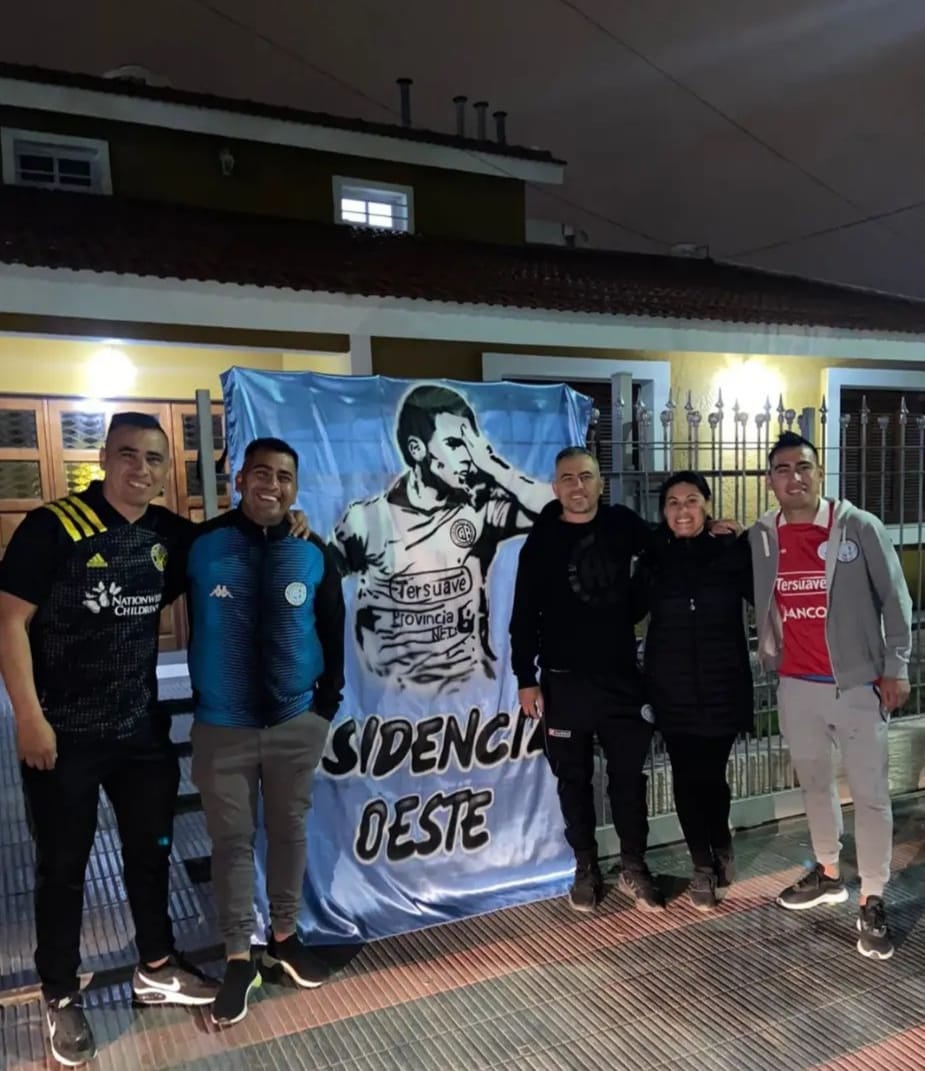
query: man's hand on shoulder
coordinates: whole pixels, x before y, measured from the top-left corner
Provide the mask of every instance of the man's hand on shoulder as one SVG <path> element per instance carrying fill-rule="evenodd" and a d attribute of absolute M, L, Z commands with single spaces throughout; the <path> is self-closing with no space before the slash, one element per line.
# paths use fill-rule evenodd
<path fill-rule="evenodd" d="M 726 518 L 715 520 L 711 519 L 707 522 L 708 530 L 710 535 L 733 535 L 738 537 L 745 531 L 745 527 L 735 520 Z"/>
<path fill-rule="evenodd" d="M 291 510 L 286 515 L 286 519 L 290 525 L 290 536 L 304 540 L 308 540 L 312 534 L 310 524 L 307 516 L 302 510 Z"/>

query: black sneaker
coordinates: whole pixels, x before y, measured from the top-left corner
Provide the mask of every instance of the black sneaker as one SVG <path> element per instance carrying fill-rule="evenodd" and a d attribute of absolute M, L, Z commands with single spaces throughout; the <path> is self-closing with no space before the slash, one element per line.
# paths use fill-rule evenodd
<path fill-rule="evenodd" d="M 688 889 L 688 894 L 693 906 L 699 910 L 707 911 L 717 907 L 717 901 L 715 893 L 718 878 L 712 869 L 696 868 Z"/>
<path fill-rule="evenodd" d="M 211 1009 L 211 1019 L 215 1025 L 225 1027 L 233 1025 L 244 1019 L 247 1014 L 249 998 L 252 992 L 261 986 L 262 978 L 257 965 L 251 957 L 245 960 L 233 959 L 227 962 L 225 975 Z"/>
<path fill-rule="evenodd" d="M 821 864 L 817 864 L 795 883 L 782 891 L 776 900 L 779 905 L 790 910 L 805 910 L 821 904 L 830 904 L 841 903 L 848 899 L 848 891 L 841 877 L 829 878 L 825 873 Z"/>
<path fill-rule="evenodd" d="M 91 1028 L 85 1016 L 80 995 L 75 994 L 71 996 L 49 1000 L 46 1009 L 46 1018 L 53 1058 L 65 1067 L 80 1067 L 97 1056 L 97 1049 Z"/>
<path fill-rule="evenodd" d="M 219 989 L 219 983 L 205 974 L 178 954 L 172 954 L 161 968 L 151 969 L 141 964 L 135 969 L 132 982 L 134 1001 L 143 1004 L 168 1004 L 188 1006 L 210 1005 L 215 999 Z"/>
<path fill-rule="evenodd" d="M 598 864 L 594 862 L 585 862 L 579 861 L 576 866 L 575 877 L 569 892 L 569 904 L 575 910 L 581 912 L 590 912 L 594 910 L 602 898 L 603 890 L 603 879 Z"/>
<path fill-rule="evenodd" d="M 622 868 L 619 882 L 621 889 L 635 899 L 636 906 L 643 910 L 650 911 L 657 911 L 665 908 L 665 900 L 652 875 L 648 868 L 644 864 L 642 867 Z"/>
<path fill-rule="evenodd" d="M 720 888 L 727 888 L 734 883 L 736 874 L 735 857 L 732 847 L 728 849 L 714 852 L 713 867 L 716 877 L 716 885 Z"/>
<path fill-rule="evenodd" d="M 271 936 L 263 961 L 270 967 L 278 965 L 301 988 L 314 988 L 323 984 L 330 976 L 330 969 L 311 949 L 302 944 L 297 935 L 293 934 L 282 942 L 278 942 Z"/>
<path fill-rule="evenodd" d="M 882 898 L 875 896 L 869 896 L 865 905 L 860 906 L 857 928 L 860 934 L 857 944 L 858 951 L 865 957 L 880 960 L 889 959 L 893 954 L 894 948 L 886 917 L 885 907 Z"/>

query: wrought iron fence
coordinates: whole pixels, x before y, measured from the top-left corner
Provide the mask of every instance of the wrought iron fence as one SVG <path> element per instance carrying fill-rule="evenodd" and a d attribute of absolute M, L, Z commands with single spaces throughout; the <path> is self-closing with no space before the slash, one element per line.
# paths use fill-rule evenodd
<path fill-rule="evenodd" d="M 768 399 L 758 413 L 747 413 L 736 400 L 728 407 L 721 394 L 706 414 L 688 396 L 681 406 L 670 397 L 661 412 L 652 412 L 639 400 L 629 403 L 616 396 L 613 402 L 613 439 L 598 440 L 593 426 L 590 439 L 604 465 L 611 501 L 628 504 L 649 520 L 657 520 L 658 487 L 672 471 L 692 469 L 701 473 L 713 487 L 714 514 L 748 525 L 774 504 L 766 480 L 769 450 L 782 431 L 797 431 L 816 445 L 825 471 L 825 492 L 829 497 L 847 498 L 884 519 L 904 568 L 914 605 L 911 695 L 902 715 L 925 714 L 923 690 L 923 585 L 925 581 L 925 393 L 913 396 L 911 410 L 908 396 L 843 391 L 836 427 L 831 428 L 825 397 L 818 408 L 795 409 Z M 786 742 L 780 734 L 776 704 L 776 679 L 760 670 L 755 653 L 754 627 L 751 642 L 756 719 L 754 732 L 739 737 L 730 760 L 729 776 L 734 798 L 742 799 L 794 789 L 795 783 Z M 674 808 L 668 757 L 656 736 L 649 773 L 649 806 L 652 815 L 670 814 Z M 599 814 L 609 812 L 600 777 Z"/>

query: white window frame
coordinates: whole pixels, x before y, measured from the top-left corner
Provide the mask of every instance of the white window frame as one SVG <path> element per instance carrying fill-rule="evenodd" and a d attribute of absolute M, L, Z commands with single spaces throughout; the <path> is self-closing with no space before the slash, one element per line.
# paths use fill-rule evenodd
<path fill-rule="evenodd" d="M 63 190 L 69 192 L 103 195 L 112 195 L 112 185 L 109 146 L 108 141 L 54 133 L 5 127 L 0 130 L 0 154 L 2 158 L 2 178 L 4 183 L 25 188 Z M 83 154 L 92 154 L 92 173 L 95 180 L 92 186 L 88 187 L 41 183 L 22 182 L 18 179 L 16 166 L 17 146 L 21 142 L 32 142 L 43 146 L 76 149 Z"/>
<path fill-rule="evenodd" d="M 886 371 L 875 368 L 825 368 L 823 372 L 823 392 L 827 405 L 826 450 L 829 457 L 823 459 L 825 478 L 825 493 L 828 498 L 838 499 L 840 491 L 842 388 L 863 389 L 871 394 L 879 390 L 900 391 L 904 390 L 919 391 L 925 379 L 925 370 Z M 885 526 L 894 544 L 907 543 L 912 536 L 912 524 Z"/>
<path fill-rule="evenodd" d="M 365 226 L 369 229 L 385 230 L 395 233 L 414 233 L 414 192 L 412 187 L 376 181 L 335 175 L 332 180 L 335 223 L 351 226 Z M 407 210 L 406 224 L 403 228 L 391 227 L 392 228 L 378 227 L 373 223 L 361 224 L 343 217 L 342 201 L 350 196 L 351 190 L 364 195 L 357 200 L 374 201 L 379 194 L 381 203 L 402 204 Z"/>
<path fill-rule="evenodd" d="M 482 379 L 487 382 L 510 378 L 544 380 L 552 382 L 609 381 L 614 384 L 615 377 L 629 375 L 634 385 L 640 386 L 640 400 L 653 415 L 651 440 L 648 447 L 648 471 L 668 471 L 668 461 L 660 432 L 659 415 L 668 403 L 671 387 L 671 365 L 669 361 L 650 360 L 642 361 L 620 361 L 604 359 L 484 352 L 482 356 Z"/>

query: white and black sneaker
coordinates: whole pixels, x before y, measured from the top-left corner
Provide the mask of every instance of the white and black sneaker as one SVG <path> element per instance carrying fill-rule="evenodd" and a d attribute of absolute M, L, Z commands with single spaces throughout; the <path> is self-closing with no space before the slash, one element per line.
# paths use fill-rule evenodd
<path fill-rule="evenodd" d="M 241 1021 L 247 1016 L 249 999 L 253 991 L 261 986 L 262 978 L 256 963 L 252 957 L 228 960 L 224 978 L 211 1010 L 211 1019 L 214 1024 L 221 1027 L 228 1027 Z"/>
<path fill-rule="evenodd" d="M 53 1058 L 64 1067 L 80 1067 L 97 1056 L 97 1049 L 92 1030 L 83 1010 L 82 999 L 78 993 L 67 997 L 49 1000 L 46 1009 L 46 1018 Z"/>
<path fill-rule="evenodd" d="M 864 957 L 880 960 L 887 960 L 893 955 L 894 947 L 890 931 L 887 922 L 885 908 L 882 898 L 875 896 L 869 896 L 865 904 L 860 907 L 857 927 L 859 934 L 857 949 Z"/>
<path fill-rule="evenodd" d="M 832 878 L 827 876 L 821 864 L 817 864 L 793 884 L 782 891 L 777 898 L 778 905 L 790 910 L 805 910 L 819 905 L 842 903 L 848 899 L 848 892 L 842 877 Z"/>
<path fill-rule="evenodd" d="M 293 934 L 282 942 L 271 936 L 264 957 L 264 961 L 268 967 L 280 966 L 297 986 L 304 988 L 317 988 L 330 978 L 330 969 L 311 949 L 302 944 L 297 935 Z"/>
<path fill-rule="evenodd" d="M 188 1006 L 201 1006 L 211 1004 L 216 998 L 219 988 L 219 983 L 205 974 L 177 953 L 170 956 L 165 964 L 155 969 L 140 964 L 135 970 L 132 981 L 134 1000 L 141 1004 L 166 1004 Z"/>

